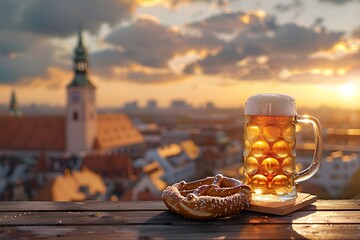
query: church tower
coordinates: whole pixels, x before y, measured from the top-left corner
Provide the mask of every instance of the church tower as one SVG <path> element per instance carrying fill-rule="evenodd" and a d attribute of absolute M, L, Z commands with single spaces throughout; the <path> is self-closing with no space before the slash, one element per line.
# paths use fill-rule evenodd
<path fill-rule="evenodd" d="M 16 117 L 21 115 L 21 113 L 19 109 L 18 108 L 17 100 L 15 91 L 13 91 L 11 95 L 11 97 L 9 105 L 9 112 L 8 112 L 10 116 L 14 116 Z"/>
<path fill-rule="evenodd" d="M 88 65 L 87 52 L 83 44 L 81 30 L 79 28 L 78 39 L 78 46 L 75 48 L 73 61 L 74 77 L 70 84 L 67 87 L 67 102 L 66 125 L 66 151 L 71 154 L 78 154 L 83 151 L 90 152 L 93 147 L 96 135 L 96 123 L 97 119 L 96 114 L 96 105 L 95 94 L 96 88 L 88 78 L 87 74 L 88 72 Z"/>

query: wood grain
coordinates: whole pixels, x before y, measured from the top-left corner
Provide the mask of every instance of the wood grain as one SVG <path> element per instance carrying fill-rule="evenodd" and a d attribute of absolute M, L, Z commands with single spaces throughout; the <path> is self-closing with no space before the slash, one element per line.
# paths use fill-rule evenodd
<path fill-rule="evenodd" d="M 316 239 L 360 239 L 360 200 L 319 200 L 315 203 L 285 216 L 279 216 L 248 211 L 244 211 L 229 218 L 206 222 L 202 222 L 185 219 L 167 210 L 162 202 L 93 202 L 95 201 L 77 203 L 71 202 L 0 202 L 0 239 L 88 239 L 211 239 L 301 239 L 305 238 Z"/>
<path fill-rule="evenodd" d="M 150 211 L 157 210 L 162 211 L 167 209 L 162 201 L 131 202 L 100 202 L 96 201 L 76 202 L 59 202 L 37 201 L 27 201 L 9 202 L 5 201 L 0 203 L 0 212 L 4 212 L 15 211 L 13 212 L 30 211 Z M 334 210 L 360 210 L 360 200 L 351 199 L 349 200 L 318 200 L 314 203 L 300 210 L 301 211 L 315 210 L 319 211 Z"/>
<path fill-rule="evenodd" d="M 343 224 L 333 225 L 316 225 L 312 226 L 300 224 L 292 225 L 283 224 L 257 225 L 248 224 L 244 225 L 238 225 L 221 225 L 217 227 L 207 228 L 200 228 L 196 225 L 184 226 L 173 226 L 169 225 L 159 226 L 143 225 L 121 226 L 30 226 L 4 227 L 0 228 L 0 239 L 85 239 L 89 240 L 94 239 L 360 239 L 360 225 L 347 225 Z"/>
<path fill-rule="evenodd" d="M 33 212 L 2 212 L 0 215 L 0 226 L 13 226 L 20 225 L 24 226 L 45 225 L 118 225 L 145 224 L 156 224 L 165 225 L 169 224 L 176 225 L 209 225 L 244 224 L 248 223 L 253 224 L 293 223 L 306 224 L 316 223 L 323 224 L 335 224 L 340 223 L 347 224 L 360 224 L 360 210 L 358 211 L 299 211 L 283 216 L 279 216 L 268 214 L 264 214 L 244 211 L 229 218 L 206 222 L 201 222 L 185 219 L 175 214 L 168 211 L 146 211 L 142 212 L 138 211 L 106 212 Z"/>

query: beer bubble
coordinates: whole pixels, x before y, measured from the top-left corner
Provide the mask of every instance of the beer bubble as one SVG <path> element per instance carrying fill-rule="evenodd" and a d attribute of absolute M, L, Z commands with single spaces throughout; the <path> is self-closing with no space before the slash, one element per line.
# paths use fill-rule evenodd
<path fill-rule="evenodd" d="M 246 133 L 247 139 L 251 142 L 253 142 L 258 139 L 258 138 L 260 134 L 260 130 L 258 126 L 256 125 L 255 125 L 249 124 L 251 125 L 247 125 L 246 129 Z"/>
<path fill-rule="evenodd" d="M 273 178 L 272 183 L 273 188 L 277 194 L 284 194 L 286 192 L 288 185 L 288 178 L 284 175 L 279 175 Z"/>
<path fill-rule="evenodd" d="M 273 125 L 268 125 L 263 128 L 263 136 L 266 140 L 270 142 L 274 142 L 279 138 L 280 134 L 280 130 L 277 126 Z"/>
<path fill-rule="evenodd" d="M 283 158 L 287 157 L 289 153 L 289 146 L 287 142 L 283 140 L 280 140 L 275 143 L 272 148 L 272 152 L 278 156 L 278 157 Z"/>
<path fill-rule="evenodd" d="M 260 174 L 256 174 L 258 175 L 253 176 L 251 182 L 251 186 L 255 193 L 260 194 L 266 190 L 267 186 L 267 179 L 264 175 Z"/>
<path fill-rule="evenodd" d="M 289 125 L 285 128 L 283 132 L 283 136 L 286 141 L 291 142 L 295 140 L 295 126 L 292 124 Z"/>
<path fill-rule="evenodd" d="M 245 162 L 245 166 L 246 172 L 247 174 L 251 175 L 255 174 L 258 170 L 259 166 L 257 159 L 253 157 L 248 157 Z"/>
<path fill-rule="evenodd" d="M 265 141 L 259 140 L 260 141 L 256 141 L 252 146 L 252 147 L 251 151 L 253 156 L 257 158 L 267 155 L 270 151 L 270 147 L 269 146 Z"/>
<path fill-rule="evenodd" d="M 266 158 L 266 159 L 262 161 L 261 166 L 262 173 L 268 176 L 275 176 L 279 171 L 279 162 L 274 158 Z"/>
<path fill-rule="evenodd" d="M 295 163 L 294 158 L 290 157 L 285 158 L 282 164 L 282 169 L 284 173 L 284 174 L 289 175 L 291 175 L 294 171 L 295 167 Z"/>
<path fill-rule="evenodd" d="M 245 139 L 244 142 L 244 150 L 243 155 L 246 156 L 250 153 L 250 150 L 251 146 L 249 141 Z"/>

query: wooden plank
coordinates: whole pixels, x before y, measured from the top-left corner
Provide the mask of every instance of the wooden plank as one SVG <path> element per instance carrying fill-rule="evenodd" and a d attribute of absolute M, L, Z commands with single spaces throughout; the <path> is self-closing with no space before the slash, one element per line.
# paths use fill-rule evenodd
<path fill-rule="evenodd" d="M 13 212 L 32 211 L 143 211 L 164 210 L 168 210 L 162 201 L 154 201 L 132 202 L 100 202 L 96 201 L 76 202 L 60 202 L 38 201 L 16 201 L 12 202 L 0 202 L 0 212 L 6 212 L 15 211 Z M 318 200 L 311 205 L 301 209 L 301 211 L 318 210 L 316 211 L 337 210 L 360 210 L 360 199 L 353 199 L 349 200 Z"/>
<path fill-rule="evenodd" d="M 250 206 L 246 208 L 246 210 L 250 211 L 280 215 L 285 215 L 290 213 L 301 209 L 307 206 L 316 201 L 317 197 L 313 195 L 301 193 L 299 193 L 297 198 L 293 200 L 285 202 L 276 202 L 272 203 L 266 202 L 261 202 L 251 201 Z"/>
<path fill-rule="evenodd" d="M 6 239 L 85 239 L 89 240 L 94 239 L 301 239 L 305 238 L 314 239 L 360 239 L 360 225 L 349 225 L 341 224 L 333 225 L 301 224 L 290 225 L 288 224 L 270 224 L 266 225 L 240 224 L 235 226 L 223 225 L 211 228 L 207 227 L 201 227 L 197 225 L 183 226 L 171 226 L 167 225 L 161 226 L 142 225 L 122 226 L 32 226 L 4 227 L 0 228 L 0 239 Z"/>
<path fill-rule="evenodd" d="M 9 226 L 22 225 L 26 226 L 41 225 L 128 225 L 134 224 L 183 225 L 194 225 L 198 224 L 217 225 L 236 225 L 241 223 L 262 224 L 287 223 L 293 223 L 304 224 L 308 223 L 331 224 L 360 224 L 360 211 L 299 211 L 283 216 L 270 215 L 244 211 L 229 218 L 201 223 L 203 222 L 185 219 L 175 214 L 168 211 L 146 211 L 142 212 L 138 211 L 124 211 L 120 212 L 21 212 L 4 212 L 0 213 L 0 226 Z"/>
<path fill-rule="evenodd" d="M 62 202 L 40 201 L 5 201 L 0 203 L 0 212 L 7 212 L 12 211 L 17 212 L 28 211 L 141 211 L 164 210 L 168 209 L 162 201 L 125 202 L 125 201 L 112 202 L 104 201 L 95 201 L 73 202 Z"/>
<path fill-rule="evenodd" d="M 315 210 L 319 211 L 326 210 L 360 210 L 360 199 L 356 199 L 338 200 L 319 200 L 319 198 L 316 202 L 311 205 L 301 209 L 305 211 L 310 210 Z"/>

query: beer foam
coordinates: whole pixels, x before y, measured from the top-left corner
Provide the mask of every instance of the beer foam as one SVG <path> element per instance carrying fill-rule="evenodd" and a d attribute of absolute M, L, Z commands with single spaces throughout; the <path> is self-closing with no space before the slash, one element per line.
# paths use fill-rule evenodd
<path fill-rule="evenodd" d="M 254 95 L 248 98 L 246 102 L 244 111 L 245 115 L 250 115 L 271 116 L 292 116 L 297 115 L 296 110 L 295 99 L 289 95 L 273 93 L 267 93 L 265 94 L 260 94 Z"/>

